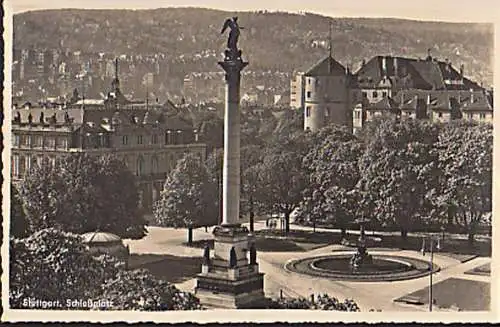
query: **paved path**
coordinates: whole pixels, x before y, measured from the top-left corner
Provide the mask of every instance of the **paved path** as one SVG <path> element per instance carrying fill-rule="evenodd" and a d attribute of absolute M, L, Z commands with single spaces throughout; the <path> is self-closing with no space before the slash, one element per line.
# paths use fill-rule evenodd
<path fill-rule="evenodd" d="M 392 300 L 426 287 L 429 283 L 429 277 L 425 277 L 406 281 L 386 282 L 348 282 L 308 276 L 297 273 L 285 271 L 284 265 L 287 261 L 300 258 L 327 254 L 331 254 L 333 250 L 342 251 L 343 247 L 338 245 L 331 245 L 306 252 L 258 252 L 258 260 L 261 271 L 265 273 L 265 291 L 268 296 L 277 297 L 282 289 L 284 295 L 289 297 L 308 296 L 312 293 L 327 293 L 342 300 L 346 298 L 354 299 L 364 312 L 371 309 L 387 311 L 412 311 L 419 310 L 426 311 L 427 306 L 414 306 L 397 303 Z M 149 234 L 141 240 L 125 240 L 130 246 L 131 254 L 167 254 L 179 256 L 202 256 L 202 249 L 192 248 L 181 245 L 187 238 L 187 231 L 183 229 L 148 227 Z M 434 254 L 434 262 L 441 267 L 441 271 L 435 274 L 432 282 L 436 283 L 451 277 L 490 282 L 491 277 L 464 274 L 464 272 L 492 261 L 491 258 L 477 258 L 462 264 L 457 260 L 444 255 Z M 423 257 L 421 253 L 414 251 L 392 250 L 379 251 L 370 251 L 371 254 L 379 253 L 404 256 L 422 259 L 429 256 Z M 206 233 L 203 228 L 194 230 L 193 240 L 208 239 L 212 238 L 211 228 Z M 180 289 L 193 292 L 196 280 L 192 279 L 182 283 L 176 284 Z M 258 222 L 255 230 L 265 228 L 265 223 Z M 292 229 L 300 229 L 295 225 Z"/>

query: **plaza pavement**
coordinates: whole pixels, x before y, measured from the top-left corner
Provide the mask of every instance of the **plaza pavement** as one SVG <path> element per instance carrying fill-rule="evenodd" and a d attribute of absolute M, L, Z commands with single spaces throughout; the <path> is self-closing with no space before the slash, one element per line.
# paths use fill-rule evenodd
<path fill-rule="evenodd" d="M 387 311 L 427 311 L 427 306 L 406 305 L 393 300 L 420 289 L 424 288 L 429 285 L 429 276 L 411 280 L 390 282 L 347 282 L 303 275 L 298 273 L 286 271 L 283 267 L 287 261 L 300 258 L 314 256 L 336 253 L 341 253 L 345 248 L 340 245 L 329 245 L 306 252 L 258 252 L 257 258 L 261 271 L 265 273 L 265 279 L 264 283 L 266 296 L 278 297 L 281 291 L 287 297 L 307 296 L 311 294 L 326 293 L 341 300 L 348 298 L 354 299 L 363 311 L 367 311 L 371 309 Z M 140 240 L 124 240 L 130 246 L 131 254 L 165 254 L 188 257 L 202 257 L 202 249 L 192 248 L 182 245 L 187 240 L 187 230 L 155 227 L 148 227 L 148 235 Z M 451 277 L 487 282 L 491 282 L 491 277 L 465 274 L 464 272 L 492 261 L 491 258 L 479 257 L 464 263 L 444 255 L 437 253 L 434 257 L 434 262 L 441 267 L 441 271 L 434 274 L 433 283 L 434 284 Z M 404 250 L 384 250 L 379 252 L 375 250 L 368 250 L 372 254 L 382 253 L 392 255 L 398 255 L 428 260 L 428 253 L 424 258 L 420 252 Z M 211 228 L 206 232 L 201 228 L 193 231 L 193 240 L 208 239 L 212 238 Z M 175 285 L 180 289 L 193 292 L 196 280 L 193 278 Z M 265 224 L 258 221 L 255 225 L 256 230 L 265 228 Z M 292 229 L 313 229 L 308 227 L 292 225 Z M 330 231 L 326 229 L 316 229 L 320 231 Z"/>

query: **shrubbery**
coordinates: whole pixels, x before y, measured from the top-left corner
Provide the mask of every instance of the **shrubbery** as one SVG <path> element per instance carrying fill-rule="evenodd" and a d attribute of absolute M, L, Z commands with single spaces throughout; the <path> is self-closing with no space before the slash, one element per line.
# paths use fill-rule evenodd
<path fill-rule="evenodd" d="M 112 306 L 104 309 L 121 310 L 192 310 L 201 308 L 198 299 L 191 294 L 182 292 L 166 281 L 157 280 L 145 270 L 124 270 L 124 264 L 113 257 L 107 255 L 93 256 L 85 245 L 81 243 L 79 236 L 52 228 L 42 230 L 24 239 L 10 239 L 10 307 L 15 308 L 26 308 L 24 302 L 27 298 L 48 301 L 58 301 L 61 305 L 53 309 L 69 309 L 65 306 L 67 300 L 94 300 L 109 301 Z"/>
<path fill-rule="evenodd" d="M 301 297 L 297 298 L 290 298 L 276 299 L 270 300 L 268 307 L 271 309 L 297 309 L 320 310 L 345 311 L 356 312 L 361 310 L 353 300 L 347 299 L 341 302 L 336 298 L 330 296 L 326 294 L 319 294 L 314 300 Z"/>

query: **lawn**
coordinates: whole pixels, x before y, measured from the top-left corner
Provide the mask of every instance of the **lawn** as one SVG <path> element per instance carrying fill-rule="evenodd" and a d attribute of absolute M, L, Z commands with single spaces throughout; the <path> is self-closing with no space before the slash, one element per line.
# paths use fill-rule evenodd
<path fill-rule="evenodd" d="M 445 240 L 440 242 L 441 248 L 440 253 L 454 258 L 462 262 L 468 261 L 478 256 L 491 256 L 491 240 L 487 239 L 478 240 L 471 246 L 466 239 L 457 239 L 445 236 Z M 368 232 L 366 234 L 368 248 L 375 248 L 400 249 L 420 251 L 422 245 L 422 237 L 415 235 L 409 235 L 405 241 L 398 235 L 381 235 L 376 233 Z M 286 238 L 296 244 L 301 242 L 323 246 L 331 244 L 340 244 L 341 237 L 339 232 L 335 232 L 304 230 L 291 230 Z M 283 238 L 283 233 L 279 230 L 270 230 L 260 230 L 255 232 L 256 236 L 267 238 Z M 350 247 L 356 246 L 359 235 L 355 234 L 348 234 L 343 244 Z"/>
<path fill-rule="evenodd" d="M 163 255 L 153 254 L 146 254 L 144 255 L 132 255 L 129 262 L 129 268 L 134 269 L 141 268 L 149 270 L 149 272 L 157 278 L 173 283 L 180 283 L 193 278 L 201 271 L 202 257 L 184 257 L 162 254 Z"/>
<path fill-rule="evenodd" d="M 465 274 L 474 275 L 486 276 L 490 276 L 491 274 L 491 263 L 487 263 L 478 267 L 476 267 L 470 270 L 465 272 Z"/>
<path fill-rule="evenodd" d="M 310 241 L 303 239 L 299 239 L 279 237 L 264 237 L 261 235 L 257 235 L 255 242 L 257 251 L 268 252 L 304 252 L 328 245 L 330 243 L 322 243 L 315 241 Z M 197 240 L 192 242 L 191 247 L 200 248 L 204 248 L 208 244 L 212 250 L 214 246 L 214 239 L 203 239 L 201 240 Z M 188 246 L 187 242 L 182 244 Z"/>
<path fill-rule="evenodd" d="M 436 307 L 447 308 L 456 307 L 463 311 L 485 311 L 490 310 L 490 302 L 491 298 L 490 291 L 490 283 L 454 278 L 450 278 L 433 285 L 433 297 L 435 300 Z M 395 300 L 397 302 L 404 302 L 408 298 L 418 298 L 422 304 L 428 304 L 429 286 L 414 292 L 406 295 Z"/>

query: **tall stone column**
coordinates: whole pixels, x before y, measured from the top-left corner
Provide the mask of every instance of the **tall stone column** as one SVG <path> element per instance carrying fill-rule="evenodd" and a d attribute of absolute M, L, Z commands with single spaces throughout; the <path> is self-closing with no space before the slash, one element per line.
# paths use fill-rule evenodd
<path fill-rule="evenodd" d="M 225 114 L 224 121 L 224 148 L 223 171 L 223 194 L 222 225 L 233 225 L 238 224 L 239 216 L 240 184 L 240 110 L 239 106 L 240 98 L 240 84 L 241 72 L 249 63 L 243 62 L 241 58 L 219 61 L 219 65 L 225 70 L 226 92 Z"/>
<path fill-rule="evenodd" d="M 263 279 L 264 274 L 259 272 L 256 255 L 255 240 L 246 227 L 239 224 L 240 180 L 240 87 L 241 71 L 249 64 L 241 59 L 241 51 L 233 48 L 228 48 L 224 61 L 218 63 L 225 70 L 226 94 L 224 129 L 223 189 L 222 224 L 214 228 L 214 250 L 212 256 L 208 247 L 204 249 L 202 271 L 198 276 L 195 293 L 205 307 L 225 308 L 258 308 L 264 302 Z"/>

